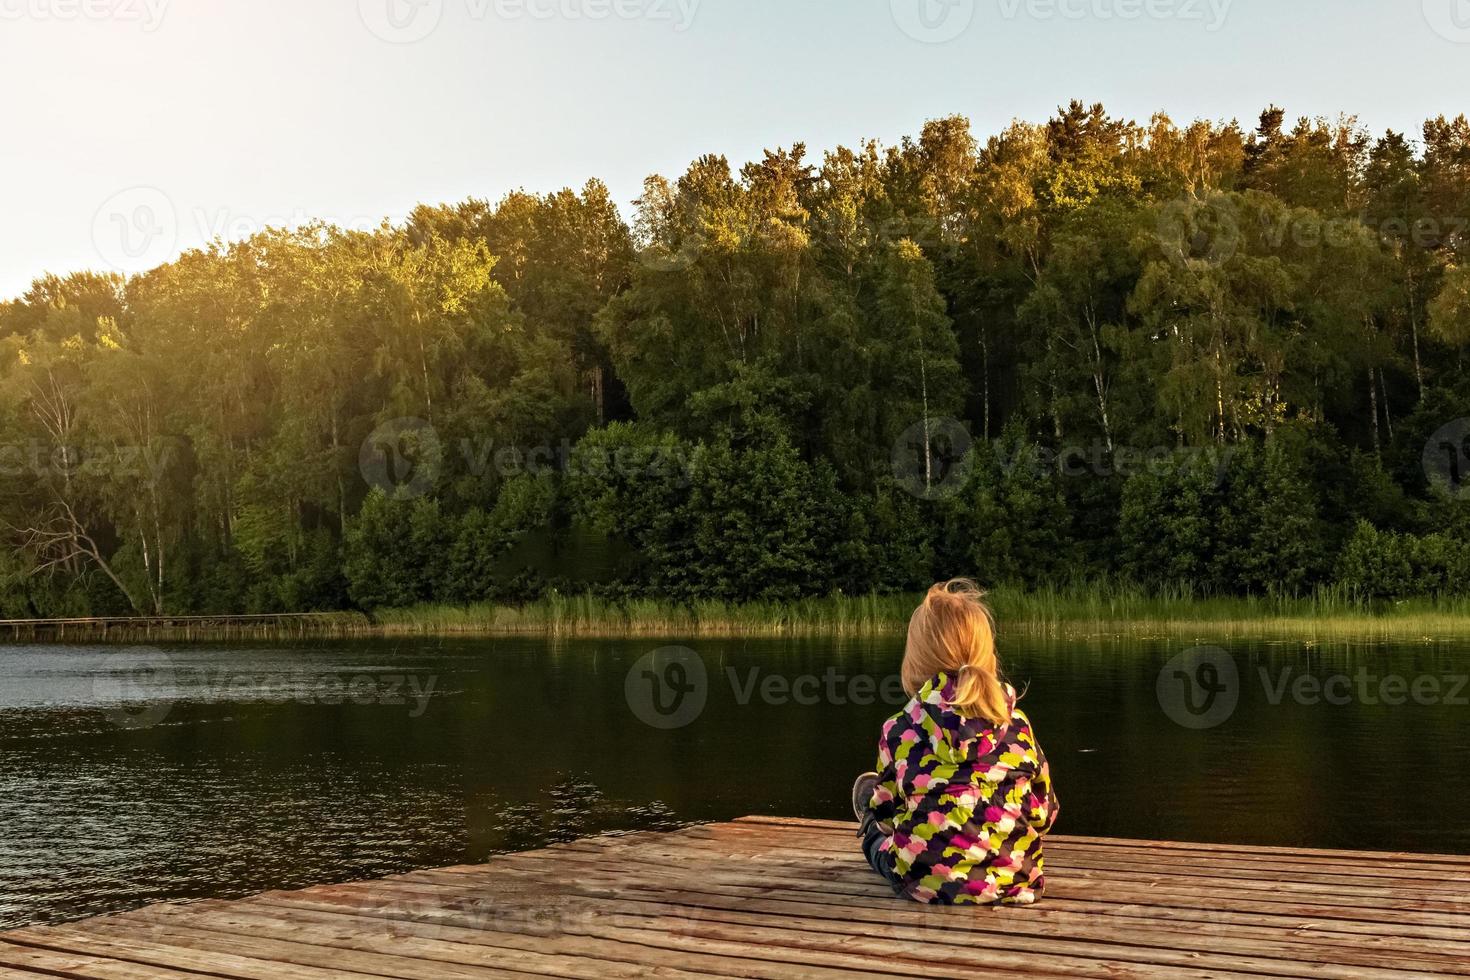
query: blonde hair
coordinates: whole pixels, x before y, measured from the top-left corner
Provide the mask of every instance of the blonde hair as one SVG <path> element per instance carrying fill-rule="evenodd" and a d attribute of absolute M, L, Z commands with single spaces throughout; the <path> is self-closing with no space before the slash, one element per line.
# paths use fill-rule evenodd
<path fill-rule="evenodd" d="M 911 697 L 917 696 L 922 687 L 943 672 L 954 684 L 953 706 L 964 715 L 998 724 L 1008 723 L 1013 706 L 996 654 L 994 617 L 984 598 L 986 593 L 975 583 L 965 578 L 934 585 L 910 619 L 901 674 L 904 688 Z"/>

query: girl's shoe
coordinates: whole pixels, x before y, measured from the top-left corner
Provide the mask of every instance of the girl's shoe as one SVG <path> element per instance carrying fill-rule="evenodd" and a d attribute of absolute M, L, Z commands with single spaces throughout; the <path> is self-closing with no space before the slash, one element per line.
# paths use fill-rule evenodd
<path fill-rule="evenodd" d="M 869 805 L 879 781 L 879 775 L 873 771 L 859 776 L 852 787 L 852 807 L 855 818 L 861 823 L 870 813 Z"/>

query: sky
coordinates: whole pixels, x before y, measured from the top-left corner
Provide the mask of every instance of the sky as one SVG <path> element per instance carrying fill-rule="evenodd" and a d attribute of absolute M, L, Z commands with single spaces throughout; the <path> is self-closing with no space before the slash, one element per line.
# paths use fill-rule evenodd
<path fill-rule="evenodd" d="M 1470 112 L 1470 0 L 0 0 L 0 298 L 18 296 L 38 275 L 90 269 L 137 272 L 208 242 L 316 218 L 357 227 L 401 219 L 416 203 L 499 197 L 518 188 L 545 193 L 600 177 L 629 214 L 645 175 L 677 175 L 700 153 L 723 153 L 737 166 L 769 147 L 804 141 L 813 153 L 870 137 L 893 144 L 931 118 L 964 113 L 982 140 L 1014 119 L 1042 121 L 1071 98 L 1103 102 L 1114 115 L 1143 121 L 1161 109 L 1178 121 L 1238 119 L 1248 125 L 1272 102 L 1294 117 L 1354 113 L 1368 129 L 1417 132 L 1426 117 Z"/>

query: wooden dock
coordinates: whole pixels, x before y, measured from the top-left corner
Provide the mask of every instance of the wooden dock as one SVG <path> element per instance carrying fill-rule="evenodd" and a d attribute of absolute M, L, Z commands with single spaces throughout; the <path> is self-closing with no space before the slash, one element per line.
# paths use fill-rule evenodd
<path fill-rule="evenodd" d="M 158 906 L 72 924 L 0 933 L 0 978 L 60 977 L 105 980 L 240 978 L 400 977 L 427 980 L 539 976 L 575 978 L 641 977 L 941 977 L 1034 976 L 1186 978 L 1260 976 L 1382 978 L 1470 975 L 1470 857 L 1259 848 L 1060 837 L 1049 840 L 1047 899 L 1031 908 L 930 908 L 895 898 L 864 864 L 849 824 L 748 817 L 671 833 L 599 838 L 495 859 L 487 865 L 420 872 L 377 881 L 272 893 L 245 900 Z"/>
<path fill-rule="evenodd" d="M 372 631 L 373 623 L 364 613 L 293 613 L 213 616 L 179 615 L 99 617 L 44 619 L 0 619 L 0 642 L 33 643 L 120 643 L 309 638 L 325 635 L 355 635 Z"/>

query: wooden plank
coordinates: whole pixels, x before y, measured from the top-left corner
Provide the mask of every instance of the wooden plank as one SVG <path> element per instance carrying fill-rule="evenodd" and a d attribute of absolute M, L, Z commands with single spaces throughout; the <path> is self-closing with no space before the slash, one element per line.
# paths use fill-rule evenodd
<path fill-rule="evenodd" d="M 579 889 L 561 898 L 566 908 L 607 909 L 609 920 L 629 925 L 631 916 L 683 916 L 693 922 L 718 922 L 760 929 L 783 928 L 812 933 L 869 937 L 891 931 L 894 939 L 922 934 L 926 945 L 935 942 L 989 949 L 995 946 L 1063 954 L 1073 940 L 1096 944 L 1130 947 L 1117 958 L 1151 962 L 1149 951 L 1164 950 L 1167 962 L 1178 962 L 1174 951 L 1185 950 L 1204 956 L 1217 953 L 1372 968 L 1379 976 L 1394 976 L 1408 950 L 1375 948 L 1365 944 L 1321 942 L 1285 934 L 1257 933 L 1243 937 L 1218 928 L 1210 933 L 1164 929 L 1134 932 L 1120 940 L 1115 926 L 1090 922 L 1084 917 L 1043 917 L 1038 910 L 1000 909 L 978 916 L 967 910 L 939 909 L 893 900 L 866 909 L 825 907 L 803 901 L 717 898 L 700 893 L 642 892 L 637 884 L 599 886 L 595 891 Z M 1414 950 L 1426 972 L 1459 974 L 1470 960 L 1463 949 L 1448 951 L 1431 947 Z M 436 899 L 446 908 L 478 889 L 447 885 Z"/>
<path fill-rule="evenodd" d="M 1294 897 L 1317 904 L 1359 909 L 1364 917 L 1379 918 L 1384 910 L 1410 911 L 1442 914 L 1448 916 L 1470 916 L 1470 902 L 1453 895 L 1436 897 L 1405 889 L 1352 889 L 1283 881 L 1274 882 L 1248 878 L 1215 879 L 1210 877 L 1151 872 L 1118 867 L 1088 868 L 1069 868 L 1048 863 L 1049 883 L 1060 876 L 1071 880 L 1098 880 L 1142 884 L 1167 895 L 1209 894 L 1226 887 L 1250 893 L 1252 901 L 1272 902 Z M 775 879 L 840 876 L 848 880 L 863 880 L 867 865 L 852 866 L 852 862 L 821 862 L 787 856 L 775 857 L 749 852 L 737 854 L 694 841 L 671 840 L 666 845 L 639 845 L 638 860 L 665 864 L 701 858 L 738 867 L 742 862 Z M 561 855 L 598 853 L 573 847 L 557 851 Z M 1439 924 L 1457 925 L 1453 917 Z M 1462 923 L 1470 928 L 1470 917 Z"/>
<path fill-rule="evenodd" d="M 701 877 L 701 883 L 671 884 L 666 887 L 651 886 L 646 881 L 627 884 L 629 897 L 728 907 L 727 899 L 737 899 L 742 907 L 758 907 L 761 902 L 792 903 L 778 910 L 785 914 L 800 914 L 803 908 L 819 909 L 836 905 L 840 913 L 855 919 L 867 919 L 865 912 L 879 913 L 890 921 L 925 907 L 905 902 L 897 903 L 882 890 L 874 889 L 866 899 L 833 901 L 830 896 L 786 890 L 774 895 L 752 888 L 744 892 L 720 887 Z M 603 877 L 600 871 L 577 875 L 579 895 L 624 894 L 618 889 L 630 878 L 621 868 L 609 870 Z M 963 928 L 982 928 L 972 923 L 1000 921 L 1005 915 L 1015 915 L 1025 922 L 1053 919 L 1062 920 L 1068 913 L 1045 902 L 1041 909 L 996 909 L 988 916 L 968 918 Z M 1470 957 L 1470 944 L 1428 940 L 1399 945 L 1397 952 L 1447 953 L 1459 959 Z M 1263 927 L 1258 923 L 1252 929 L 1237 932 L 1242 938 L 1288 934 L 1303 935 L 1312 924 L 1298 921 L 1287 927 Z M 433 893 L 405 882 L 400 888 L 417 890 L 428 901 L 433 899 Z M 1147 924 L 1146 910 L 1134 908 L 1141 921 L 1128 924 L 1132 929 Z M 1390 938 L 1382 937 L 1365 946 L 1391 947 Z M 1075 917 L 1081 927 L 1090 928 L 1094 922 L 1091 916 Z M 452 889 L 462 876 L 442 876 Z M 1230 934 L 1228 929 L 1216 929 L 1218 935 Z M 1171 946 L 1177 937 L 1164 937 Z M 1159 930 L 1170 930 L 1166 923 Z"/>
<path fill-rule="evenodd" d="M 72 956 L 88 962 L 100 963 L 110 961 L 142 970 L 136 975 L 153 977 L 192 976 L 226 977 L 238 980 L 327 980 L 332 977 L 353 977 L 374 976 L 345 970 L 307 969 L 250 955 L 225 955 L 203 952 L 153 938 L 140 938 L 148 930 L 141 928 L 131 935 L 114 937 L 88 932 L 70 926 L 44 930 L 26 930 L 5 934 L 1 939 L 39 951 Z"/>
<path fill-rule="evenodd" d="M 812 891 L 836 895 L 886 895 L 887 890 L 865 866 L 855 869 L 767 861 L 748 869 L 708 866 L 698 867 L 699 874 L 687 878 L 698 883 L 744 886 L 764 890 Z M 1411 902 L 1399 901 L 1405 908 L 1394 908 L 1387 900 L 1375 902 L 1372 898 L 1316 892 L 1274 891 L 1264 886 L 1259 893 L 1240 890 L 1236 905 L 1246 904 L 1266 912 L 1277 904 L 1308 905 L 1333 910 L 1340 916 L 1381 923 L 1389 913 L 1406 912 L 1425 924 L 1467 927 L 1470 923 L 1462 914 L 1422 910 Z M 1193 882 L 1176 886 L 1174 876 L 1149 877 L 1083 870 L 1059 870 L 1054 873 L 1047 892 L 1048 900 L 1072 891 L 1090 894 L 1098 890 L 1114 889 L 1118 895 L 1152 895 L 1153 904 L 1177 906 L 1181 901 L 1218 896 L 1219 888 L 1198 888 Z M 584 874 L 606 867 L 622 874 L 638 874 L 639 864 L 593 854 L 567 855 L 564 861 Z M 648 856 L 663 861 L 689 860 L 687 855 L 671 852 Z M 507 860 L 503 869 L 520 868 L 535 876 L 539 869 Z M 660 875 L 650 880 L 687 880 L 679 875 Z"/>
<path fill-rule="evenodd" d="M 601 837 L 495 859 L 487 865 L 419 871 L 376 881 L 271 893 L 242 901 L 154 907 L 74 924 L 0 934 L 0 980 L 14 974 L 96 980 L 197 977 L 303 980 L 390 976 L 422 980 L 488 980 L 505 977 L 634 978 L 754 977 L 769 980 L 972 974 L 977 966 L 1029 976 L 1175 978 L 1291 976 L 1353 980 L 1470 975 L 1470 859 L 1439 855 L 1389 855 L 1063 838 L 1049 841 L 1047 894 L 1040 906 L 935 908 L 898 898 L 863 862 L 852 823 L 748 818 L 733 823 Z"/>
<path fill-rule="evenodd" d="M 1128 848 L 1137 851 L 1151 851 L 1155 846 L 1211 853 L 1237 853 L 1243 850 L 1264 854 L 1309 858 L 1318 857 L 1403 863 L 1413 865 L 1425 864 L 1470 867 L 1470 855 L 1436 854 L 1424 854 L 1396 851 L 1356 851 L 1332 849 L 1319 850 L 1253 845 L 1233 845 L 1181 842 L 1155 842 L 1139 840 L 1065 836 L 1058 839 L 1064 844 L 1088 844 Z"/>
<path fill-rule="evenodd" d="M 629 891 L 630 900 L 676 900 L 722 908 L 765 908 L 791 915 L 808 909 L 814 915 L 850 916 L 865 922 L 869 913 L 896 914 L 892 897 L 876 888 L 868 894 L 833 900 L 831 896 L 793 889 L 772 895 L 722 887 L 706 880 L 660 885 L 630 881 L 620 869 L 597 869 L 576 875 L 576 884 L 568 887 L 568 895 L 602 897 Z M 1332 936 L 1334 922 L 1297 917 L 1284 921 L 1260 914 L 1234 919 L 1218 919 L 1209 915 L 1185 917 L 1159 915 L 1166 910 L 1138 905 L 1108 906 L 1101 903 L 1078 903 L 1048 900 L 1036 908 L 992 910 L 990 917 L 970 918 L 962 928 L 983 928 L 983 923 L 994 921 L 1075 921 L 1086 928 L 1097 924 L 1097 914 L 1105 911 L 1114 916 L 1110 929 L 1121 928 L 1120 918 L 1135 919 L 1126 926 L 1136 929 L 1147 926 L 1158 932 L 1180 932 L 1189 935 L 1229 935 L 1243 938 L 1280 936 L 1306 937 L 1309 942 L 1348 942 L 1348 936 Z M 1441 936 L 1423 937 L 1400 931 L 1383 931 L 1383 923 L 1347 923 L 1353 942 L 1363 948 L 1382 949 L 1403 953 L 1444 953 L 1470 962 L 1470 940 L 1463 931 L 1445 930 Z M 453 890 L 464 876 L 442 876 L 441 881 Z M 899 903 L 898 913 L 927 908 L 910 903 Z M 414 889 L 428 901 L 445 893 Z M 404 890 L 414 886 L 405 881 Z"/>
<path fill-rule="evenodd" d="M 1421 860 L 1407 861 L 1393 856 L 1398 852 L 1317 852 L 1247 846 L 1227 847 L 1051 836 L 1045 841 L 1050 852 L 1067 853 L 1111 854 L 1137 862 L 1140 858 L 1140 844 L 1146 845 L 1147 859 L 1151 865 L 1156 859 L 1221 861 L 1226 854 L 1231 863 L 1274 869 L 1291 868 L 1328 873 L 1336 869 L 1361 876 L 1409 878 L 1415 880 L 1445 880 L 1461 883 L 1470 881 L 1470 857 L 1462 861 L 1454 856 L 1423 855 Z M 737 823 L 701 825 L 687 829 L 687 834 L 716 836 L 722 839 L 743 834 L 775 841 L 793 842 L 793 838 L 817 848 L 838 847 L 841 834 L 800 827 L 789 833 L 772 824 Z M 847 830 L 850 838 L 855 835 L 856 824 L 838 825 Z"/>
<path fill-rule="evenodd" d="M 1393 916 L 1366 917 L 1358 910 L 1295 903 L 1271 903 L 1270 907 L 1256 903 L 1249 915 L 1250 920 L 1276 924 L 1283 917 L 1294 917 L 1292 928 L 1374 933 L 1376 927 L 1399 935 L 1446 939 L 1463 939 L 1466 933 L 1461 922 L 1446 924 L 1442 920 L 1420 914 L 1401 913 Z M 1082 902 L 1151 919 L 1170 913 L 1191 912 L 1211 922 L 1214 914 L 1239 910 L 1245 903 L 1220 896 L 1194 895 L 1179 899 L 1161 898 L 1145 888 L 1125 891 L 1105 883 L 1087 883 L 1086 889 L 1069 880 L 1051 888 L 1042 907 L 1059 907 L 1064 903 Z M 807 902 L 848 905 L 876 902 L 889 906 L 894 901 L 883 886 L 870 883 L 833 889 L 828 883 L 782 883 L 777 887 L 762 874 L 743 881 L 731 878 L 712 880 L 707 874 L 685 887 L 717 894 L 756 896 L 787 893 Z M 622 873 L 622 868 L 612 868 L 612 874 Z"/>
<path fill-rule="evenodd" d="M 436 904 L 440 908 L 456 904 L 452 896 L 445 893 L 435 896 L 431 889 L 424 889 L 409 882 L 396 882 L 394 888 L 394 898 L 404 898 L 408 902 L 421 902 L 426 908 Z M 912 904 L 896 904 L 889 897 L 887 909 L 903 909 L 903 912 L 929 910 Z M 620 868 L 613 873 L 620 880 L 630 879 L 629 872 Z M 464 887 L 463 876 L 443 876 L 447 879 Z M 1012 909 L 1020 915 L 1034 915 L 1033 909 Z M 477 886 L 470 886 L 467 895 L 475 895 Z M 557 901 L 565 903 L 567 899 L 557 895 Z M 891 918 L 895 911 L 889 911 L 884 913 Z M 637 868 L 632 868 L 632 876 L 637 876 Z M 633 887 L 646 887 L 641 883 L 635 883 Z M 781 909 L 787 915 L 790 909 Z M 941 912 L 941 914 L 953 914 L 953 912 Z M 1169 945 L 1175 945 L 1172 939 Z"/>
<path fill-rule="evenodd" d="M 391 903 L 384 911 L 411 917 L 378 916 L 355 897 L 343 904 L 304 898 L 305 893 L 279 893 L 279 899 L 231 903 L 216 909 L 203 909 L 191 922 L 199 927 L 247 935 L 280 934 L 300 924 L 316 924 L 325 928 L 316 935 L 318 942 L 360 948 L 378 934 L 391 934 L 396 952 L 425 949 L 429 958 L 460 962 L 492 962 L 534 974 L 589 978 L 654 976 L 666 978 L 751 977 L 785 980 L 823 975 L 825 971 L 816 971 L 751 960 L 683 953 L 673 954 L 632 943 L 558 936 L 549 944 L 548 937 L 487 929 L 485 920 L 466 917 L 464 911 L 440 907 L 437 917 L 424 905 Z"/>
<path fill-rule="evenodd" d="M 1462 938 L 1466 935 L 1464 917 L 1448 917 L 1427 913 L 1396 913 L 1390 916 L 1377 909 L 1347 908 L 1308 904 L 1309 899 L 1269 903 L 1254 899 L 1249 904 L 1214 892 L 1161 896 L 1157 888 L 1120 884 L 1106 880 L 1079 882 L 1065 875 L 1048 890 L 1047 907 L 1069 898 L 1090 900 L 1096 903 L 1122 903 L 1132 907 L 1168 905 L 1171 909 L 1232 912 L 1247 904 L 1255 916 L 1295 916 L 1309 918 L 1308 925 L 1332 929 L 1338 919 L 1346 925 L 1390 930 L 1405 935 L 1418 935 L 1428 938 Z M 821 879 L 815 873 L 777 881 L 768 869 L 740 878 L 740 872 L 691 868 L 685 880 L 699 882 L 686 887 L 707 889 L 711 883 L 724 883 L 732 894 L 769 894 L 777 887 L 792 893 L 802 893 L 803 901 L 842 902 L 850 895 L 865 896 L 887 902 L 886 890 L 863 865 L 853 871 L 839 873 L 849 880 Z M 617 874 L 638 874 L 638 866 L 612 868 Z M 608 862 L 600 857 L 589 864 L 589 869 Z M 499 873 L 508 873 L 512 864 L 508 860 Z M 559 856 L 564 863 L 571 859 L 567 854 Z M 665 880 L 680 881 L 679 874 Z"/>
<path fill-rule="evenodd" d="M 1396 887 L 1401 893 L 1433 900 L 1438 896 L 1451 905 L 1470 911 L 1470 874 L 1420 878 L 1337 872 L 1324 873 L 1309 865 L 1295 865 L 1282 868 L 1238 866 L 1222 867 L 1219 858 L 1211 856 L 1192 859 L 1165 857 L 1158 860 L 1124 862 L 1119 854 L 1100 849 L 1058 848 L 1049 844 L 1047 852 L 1049 868 L 1076 867 L 1115 868 L 1136 873 L 1145 868 L 1163 873 L 1175 872 L 1207 877 L 1224 877 L 1257 884 L 1286 879 L 1345 892 L 1391 893 Z M 846 857 L 858 849 L 856 838 L 821 844 L 764 836 L 757 838 L 732 838 L 724 833 L 709 833 L 706 827 L 698 832 L 671 834 L 665 840 L 640 843 L 634 847 L 672 847 L 696 844 L 715 850 L 726 846 L 745 858 L 756 860 L 794 855 Z M 559 846 L 570 851 L 594 846 L 618 849 L 617 844 L 596 839 Z"/>
<path fill-rule="evenodd" d="M 1273 878 L 1251 875 L 1247 872 L 1212 867 L 1165 864 L 1151 869 L 1116 861 L 1047 854 L 1048 880 L 1060 877 L 1093 878 L 1121 881 L 1147 881 L 1152 884 L 1211 892 L 1223 887 L 1268 897 L 1282 895 L 1315 896 L 1332 903 L 1374 909 L 1394 907 L 1470 915 L 1469 884 L 1459 893 L 1451 887 L 1418 887 L 1404 882 L 1388 885 L 1377 879 L 1343 879 L 1293 873 Z M 794 850 L 782 849 L 774 853 L 750 853 L 745 861 L 775 870 L 807 867 Z M 667 858 L 670 851 L 648 851 L 647 858 Z"/>
<path fill-rule="evenodd" d="M 785 965 L 780 969 L 759 974 L 731 973 L 736 976 L 852 975 L 888 977 L 922 975 L 926 967 L 941 974 L 945 965 L 957 970 L 974 968 L 976 953 L 930 943 L 927 936 L 923 945 L 915 945 L 913 956 L 899 955 L 903 947 L 890 941 L 878 943 L 865 936 L 860 944 L 845 936 L 828 942 L 802 932 L 754 930 L 744 925 L 719 929 L 702 929 L 698 920 L 686 915 L 651 917 L 638 929 L 624 921 L 613 927 L 590 922 L 568 924 L 565 934 L 548 938 L 549 949 L 561 949 L 570 940 L 585 938 L 620 938 L 663 950 L 761 960 L 770 966 Z M 1220 977 L 1222 973 L 1185 968 L 1159 968 L 1148 964 L 1102 963 L 1094 959 L 1055 954 L 1044 962 L 1009 949 L 986 950 L 983 958 L 987 968 L 1010 969 L 1027 976 L 1143 977 Z M 276 899 L 290 908 L 302 907 L 302 899 Z M 319 895 L 309 906 L 331 901 Z M 455 914 L 447 912 L 442 921 L 452 924 Z M 343 899 L 340 907 L 349 907 L 350 899 Z M 481 922 L 477 928 L 494 929 Z"/>
<path fill-rule="evenodd" d="M 96 956 L 55 951 L 48 949 L 28 947 L 0 941 L 0 962 L 6 972 L 0 972 L 0 977 L 23 977 L 32 980 L 39 976 L 76 978 L 74 980 L 187 980 L 197 980 L 202 975 L 220 977 L 229 974 L 205 974 L 175 970 L 159 966 L 146 966 L 105 956 Z"/>
<path fill-rule="evenodd" d="M 1380 920 L 1367 922 L 1311 916 L 1299 913 L 1245 912 L 1205 908 L 1173 907 L 1133 902 L 1108 902 L 1062 897 L 1052 892 L 1042 905 L 1019 911 L 1027 915 L 1057 914 L 1067 910 L 1086 912 L 1089 916 L 1106 915 L 1152 923 L 1174 922 L 1195 923 L 1224 923 L 1268 928 L 1304 934 L 1315 932 L 1340 933 L 1368 937 L 1382 936 L 1456 944 L 1452 950 L 1466 945 L 1466 931 L 1455 928 L 1411 925 Z M 776 895 L 814 905 L 887 909 L 894 900 L 881 885 L 836 892 L 817 884 L 807 890 L 783 887 Z M 682 885 L 701 894 L 737 897 L 744 900 L 769 896 L 773 891 L 768 883 L 737 883 L 726 885 L 699 878 Z M 578 879 L 593 885 L 600 880 L 597 871 L 577 872 Z M 639 887 L 649 894 L 660 894 L 664 886 L 639 882 Z M 608 869 L 608 880 L 619 882 L 627 880 L 619 869 Z M 1118 927 L 1139 928 L 1138 922 L 1127 922 Z M 665 887 L 676 890 L 681 886 L 672 882 Z M 516 873 L 502 868 L 501 875 Z"/>
<path fill-rule="evenodd" d="M 1065 835 L 1053 835 L 1047 840 L 1058 843 L 1095 844 L 1149 850 L 1160 847 L 1217 853 L 1222 852 L 1232 853 L 1245 849 L 1264 854 L 1349 858 L 1355 860 L 1370 857 L 1377 860 L 1417 863 L 1432 863 L 1470 866 L 1470 855 L 1429 854 L 1399 851 L 1371 852 L 1335 849 L 1313 849 L 1258 845 L 1146 840 Z M 766 815 L 749 815 L 720 826 L 751 825 L 790 828 L 797 831 L 854 831 L 857 825 L 853 822 L 796 818 L 785 818 Z"/>
<path fill-rule="evenodd" d="M 436 908 L 438 921 L 463 922 L 469 927 L 492 931 L 505 927 L 494 917 L 480 917 L 453 897 L 427 898 L 416 895 L 403 896 L 385 892 L 378 896 L 382 908 L 364 909 L 358 895 L 347 889 L 338 889 L 335 894 L 323 889 L 310 889 L 311 899 L 305 899 L 306 893 L 272 895 L 269 901 L 295 908 L 308 901 L 313 907 L 334 907 L 358 914 L 406 915 L 416 919 L 433 918 Z M 616 905 L 613 914 L 597 918 L 573 915 L 561 922 L 555 939 L 568 935 L 597 935 L 638 933 L 647 937 L 651 930 L 628 927 L 637 924 L 630 908 Z M 652 932 L 662 934 L 664 943 L 679 947 L 677 937 L 699 919 L 685 915 L 668 917 Z M 868 969 L 902 973 L 914 969 L 912 964 L 896 967 L 890 963 L 875 960 Z M 765 956 L 770 944 L 763 935 L 761 956 Z M 486 896 L 488 908 L 495 908 L 495 899 Z M 1017 959 L 1016 968 L 1026 970 L 1026 962 Z"/>
<path fill-rule="evenodd" d="M 1359 874 L 1371 868 L 1402 876 L 1416 876 L 1426 871 L 1470 877 L 1470 863 L 1455 855 L 1413 855 L 1414 860 L 1402 860 L 1389 852 L 1350 852 L 1339 857 L 1338 852 L 1320 852 L 1218 845 L 1208 846 L 1169 842 L 1134 842 L 1130 840 L 1102 840 L 1089 837 L 1047 836 L 1047 845 L 1059 851 L 1087 851 L 1138 856 L 1141 843 L 1150 855 L 1161 854 L 1188 860 L 1219 860 L 1220 855 L 1228 855 L 1232 860 L 1255 861 L 1271 865 L 1298 864 L 1304 867 L 1345 868 Z M 838 830 L 818 830 L 803 826 L 788 830 L 773 824 L 738 823 L 696 824 L 675 835 L 743 836 L 777 840 L 806 840 L 816 846 L 833 846 L 841 842 L 843 829 L 850 838 L 856 836 L 857 824 L 845 824 Z"/>
<path fill-rule="evenodd" d="M 1217 858 L 1191 859 L 1166 856 L 1147 862 L 1148 872 L 1207 878 L 1225 878 L 1259 888 L 1288 879 L 1296 885 L 1321 886 L 1314 890 L 1342 892 L 1351 894 L 1396 896 L 1429 901 L 1442 899 L 1450 910 L 1462 909 L 1470 913 L 1470 874 L 1420 878 L 1391 875 L 1356 874 L 1345 871 L 1322 872 L 1310 866 L 1275 867 L 1233 863 L 1223 867 Z M 754 847 L 749 840 L 740 841 L 739 853 L 754 861 L 791 856 L 849 856 L 859 848 L 856 840 L 821 846 L 764 837 Z M 1049 845 L 1047 851 L 1048 869 L 1114 869 L 1138 874 L 1143 870 L 1137 859 L 1100 849 L 1060 849 Z M 661 842 L 649 842 L 655 847 L 672 847 L 705 840 L 712 847 L 737 843 L 726 835 L 680 834 Z M 586 841 L 577 846 L 618 847 L 600 841 Z"/>
<path fill-rule="evenodd" d="M 365 953 L 319 945 L 304 936 L 288 941 L 257 935 L 247 938 L 197 929 L 180 920 L 162 927 L 144 920 L 124 922 L 110 921 L 78 927 L 77 933 L 90 938 L 103 937 L 120 941 L 140 939 L 192 950 L 206 957 L 253 957 L 270 961 L 273 969 L 301 977 L 353 975 L 358 976 L 389 976 L 419 980 L 503 980 L 509 971 L 476 966 L 427 961 L 393 952 L 396 943 L 383 942 L 379 949 Z"/>

